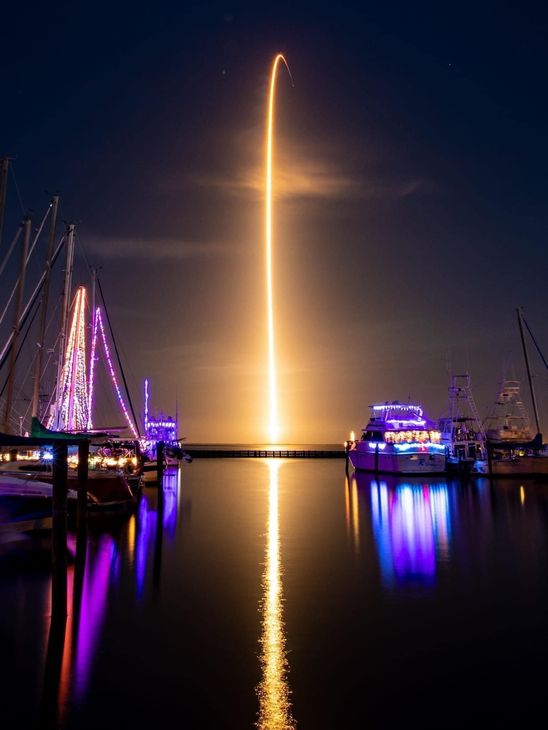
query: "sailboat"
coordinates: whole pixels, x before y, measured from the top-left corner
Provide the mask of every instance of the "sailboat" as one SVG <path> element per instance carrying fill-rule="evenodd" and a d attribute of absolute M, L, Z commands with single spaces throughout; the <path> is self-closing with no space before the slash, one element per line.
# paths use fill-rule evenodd
<path fill-rule="evenodd" d="M 56 246 L 56 221 L 59 198 L 54 196 L 33 240 L 30 218 L 24 220 L 0 266 L 0 274 L 5 272 L 6 263 L 22 233 L 21 262 L 19 277 L 6 303 L 2 320 L 10 307 L 14 310 L 14 325 L 0 354 L 0 367 L 8 363 L 7 377 L 0 395 L 4 393 L 2 430 L 5 434 L 14 433 L 14 408 L 16 363 L 35 316 L 40 313 L 36 349 L 34 353 L 34 368 L 31 435 L 54 440 L 70 437 L 73 442 L 77 434 L 86 439 L 99 435 L 92 429 L 91 418 L 92 397 L 88 389 L 89 378 L 93 370 L 95 351 L 89 360 L 86 348 L 85 287 L 78 287 L 75 296 L 71 297 L 74 250 L 74 224 L 68 224 L 64 235 Z M 56 385 L 45 411 L 40 414 L 40 386 L 46 367 L 43 363 L 51 271 L 62 246 L 65 246 L 66 256 L 63 279 L 63 292 L 59 332 L 54 349 L 58 354 Z M 135 501 L 125 477 L 116 468 L 94 469 L 95 463 L 90 459 L 90 477 L 88 483 L 88 501 L 90 505 L 112 506 L 127 505 Z M 46 484 L 51 484 L 51 455 L 44 450 L 34 449 L 32 454 L 23 454 L 21 450 L 13 449 L 11 454 L 0 454 L 0 469 L 4 479 L 29 481 L 29 476 Z M 24 307 L 25 281 L 27 266 L 48 216 L 50 220 L 46 266 L 37 285 Z M 122 400 L 114 373 L 101 318 L 94 316 L 93 344 L 97 339 L 97 325 L 101 328 L 100 336 L 104 342 L 105 354 L 118 397 Z M 76 485 L 77 455 L 69 453 L 69 486 Z M 23 423 L 28 417 L 28 412 L 19 419 L 19 436 L 24 437 Z M 47 417 L 47 410 L 50 414 L 46 427 L 40 419 Z M 122 466 L 118 457 L 116 467 Z M 15 488 L 23 488 L 15 482 Z"/>

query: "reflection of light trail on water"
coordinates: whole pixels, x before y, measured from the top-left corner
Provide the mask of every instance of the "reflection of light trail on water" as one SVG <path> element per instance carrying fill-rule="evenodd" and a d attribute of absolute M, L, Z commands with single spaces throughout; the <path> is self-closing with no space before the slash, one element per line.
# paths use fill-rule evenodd
<path fill-rule="evenodd" d="M 273 216 L 272 195 L 273 189 L 272 182 L 273 158 L 274 107 L 277 71 L 280 61 L 285 65 L 291 77 L 288 65 L 283 55 L 279 53 L 274 59 L 271 72 L 268 108 L 266 152 L 266 201 L 265 220 L 267 297 L 268 334 L 269 354 L 269 391 L 270 413 L 270 438 L 272 443 L 277 442 L 279 434 L 278 411 L 276 381 L 276 370 L 275 345 L 273 295 L 272 257 L 272 245 L 273 239 L 272 232 Z"/>
<path fill-rule="evenodd" d="M 269 489 L 269 505 L 265 562 L 262 583 L 262 619 L 261 652 L 260 657 L 262 672 L 262 679 L 258 688 L 259 704 L 259 718 L 257 726 L 260 730 L 292 730 L 296 726 L 291 714 L 287 677 L 288 665 L 286 655 L 283 616 L 283 593 L 279 530 L 278 471 L 281 463 L 271 460 L 268 464 L 270 474 Z"/>
<path fill-rule="evenodd" d="M 350 482 L 347 474 L 345 477 L 345 512 L 347 533 L 351 540 L 355 551 L 359 553 L 359 516 L 358 493 L 355 474 Z"/>
<path fill-rule="evenodd" d="M 402 484 L 390 489 L 386 483 L 373 480 L 371 484 L 371 504 L 373 528 L 383 580 L 388 585 L 398 582 L 416 581 L 423 583 L 434 583 L 436 568 L 436 554 L 440 558 L 448 558 L 451 530 L 447 484 L 419 485 Z"/>

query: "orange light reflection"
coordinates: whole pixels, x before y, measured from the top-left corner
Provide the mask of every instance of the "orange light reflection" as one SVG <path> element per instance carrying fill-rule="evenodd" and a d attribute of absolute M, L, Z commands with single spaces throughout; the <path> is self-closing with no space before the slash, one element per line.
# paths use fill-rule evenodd
<path fill-rule="evenodd" d="M 291 704 L 289 700 L 289 689 L 287 679 L 288 665 L 285 647 L 285 634 L 283 618 L 283 591 L 279 530 L 279 520 L 278 471 L 281 464 L 274 460 L 269 460 L 269 506 L 267 530 L 267 540 L 265 554 L 265 565 L 262 581 L 262 627 L 260 660 L 262 671 L 262 679 L 258 688 L 259 704 L 259 717 L 257 725 L 259 730 L 293 730 L 297 726 L 291 715 Z"/>

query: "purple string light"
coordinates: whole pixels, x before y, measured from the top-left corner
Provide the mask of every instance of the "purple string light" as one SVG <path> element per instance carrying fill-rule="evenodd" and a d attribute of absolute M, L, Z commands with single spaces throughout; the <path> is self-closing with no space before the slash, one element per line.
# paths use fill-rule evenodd
<path fill-rule="evenodd" d="M 96 322 L 98 323 L 104 348 L 105 353 L 107 360 L 110 375 L 122 409 L 129 427 L 136 439 L 139 438 L 135 427 L 132 422 L 128 412 L 121 392 L 117 381 L 112 363 L 103 325 L 102 317 L 100 307 L 96 310 Z"/>

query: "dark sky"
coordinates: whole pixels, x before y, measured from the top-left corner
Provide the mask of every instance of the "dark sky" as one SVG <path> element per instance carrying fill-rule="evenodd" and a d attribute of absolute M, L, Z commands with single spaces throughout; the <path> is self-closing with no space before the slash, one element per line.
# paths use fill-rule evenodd
<path fill-rule="evenodd" d="M 141 378 L 151 377 L 154 407 L 173 411 L 176 393 L 188 441 L 233 442 L 266 439 L 268 418 L 263 216 L 264 123 L 268 73 L 273 56 L 281 50 L 291 66 L 295 88 L 282 73 L 279 80 L 276 151 L 275 298 L 282 440 L 338 442 L 365 423 L 369 402 L 413 398 L 435 418 L 445 410 L 449 370 L 470 370 L 481 414 L 488 412 L 503 374 L 526 381 L 514 309 L 521 306 L 542 347 L 548 346 L 548 101 L 548 13 L 541 3 L 206 4 L 152 2 L 144 5 L 117 3 L 23 4 L 3 11 L 1 81 L 0 152 L 17 156 L 12 165 L 22 202 L 10 177 L 3 250 L 25 208 L 41 213 L 52 190 L 61 193 L 62 219 L 76 221 L 80 260 L 97 264 L 139 409 Z M 539 357 L 534 359 L 538 396 L 548 430 L 548 380 Z M 85 265 L 80 265 L 77 280 L 87 284 Z"/>

